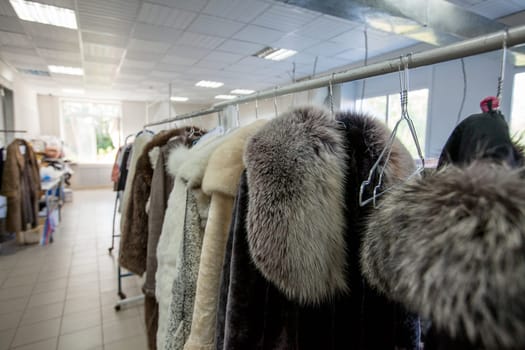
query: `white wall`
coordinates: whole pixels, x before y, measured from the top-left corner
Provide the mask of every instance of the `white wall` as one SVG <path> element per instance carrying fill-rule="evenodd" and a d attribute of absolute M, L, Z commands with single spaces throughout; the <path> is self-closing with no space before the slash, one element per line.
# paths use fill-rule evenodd
<path fill-rule="evenodd" d="M 60 125 L 60 104 L 59 97 L 51 95 L 38 95 L 38 104 L 40 120 L 40 131 L 42 135 L 51 136 L 55 136 L 60 138 L 61 134 Z"/>

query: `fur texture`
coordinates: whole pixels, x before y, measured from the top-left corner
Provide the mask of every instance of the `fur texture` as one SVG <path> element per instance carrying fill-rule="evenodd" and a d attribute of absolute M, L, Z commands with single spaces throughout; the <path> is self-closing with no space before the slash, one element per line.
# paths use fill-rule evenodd
<path fill-rule="evenodd" d="M 405 186 L 397 188 L 384 198 L 382 206 L 370 220 L 363 244 L 361 259 L 362 269 L 368 281 L 382 291 L 422 316 L 431 320 L 435 326 L 453 338 L 466 339 L 476 348 L 505 349 L 523 348 L 525 344 L 525 305 L 523 297 L 525 293 L 525 188 L 522 176 L 518 171 L 499 166 L 478 162 L 466 168 L 448 167 L 431 176 L 410 180 Z"/>
<path fill-rule="evenodd" d="M 137 161 L 135 168 L 135 174 L 132 181 L 131 196 L 131 200 L 125 213 L 125 217 L 120 244 L 119 263 L 124 267 L 135 274 L 142 275 L 146 269 L 148 226 L 148 215 L 146 209 L 146 204 L 149 198 L 153 173 L 150 152 L 154 149 L 166 144 L 168 140 L 176 136 L 181 136 L 181 143 L 191 144 L 192 139 L 186 136 L 189 132 L 189 128 L 181 128 L 162 132 L 156 135 L 143 147 L 141 155 Z M 158 157 L 158 149 L 156 153 Z"/>
<path fill-rule="evenodd" d="M 247 146 L 245 157 L 250 195 L 248 215 L 248 238 L 251 254 L 255 263 L 266 278 L 276 284 L 289 298 L 298 300 L 302 303 L 319 303 L 337 293 L 347 291 L 344 272 L 346 258 L 343 234 L 344 226 L 344 180 L 346 169 L 346 157 L 343 136 L 336 122 L 323 110 L 306 108 L 294 110 L 271 121 L 251 138 Z"/>

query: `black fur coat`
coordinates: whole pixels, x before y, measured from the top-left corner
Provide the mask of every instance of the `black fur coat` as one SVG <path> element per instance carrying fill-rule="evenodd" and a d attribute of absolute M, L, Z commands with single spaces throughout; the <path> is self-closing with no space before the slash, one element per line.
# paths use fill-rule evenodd
<path fill-rule="evenodd" d="M 444 148 L 440 161 L 440 168 L 436 173 L 419 179 L 415 178 L 386 195 L 379 210 L 371 219 L 363 241 L 362 267 L 368 282 L 431 322 L 431 328 L 425 340 L 425 349 L 435 350 L 476 349 L 525 349 L 525 222 L 525 186 L 522 169 L 511 169 L 522 163 L 523 156 L 511 141 L 506 123 L 499 115 L 484 114 L 469 117 L 455 129 Z"/>
<path fill-rule="evenodd" d="M 359 207 L 358 202 L 359 187 L 388 139 L 390 133 L 383 124 L 370 117 L 348 113 L 338 115 L 340 125 L 322 110 L 306 108 L 294 110 L 271 121 L 250 139 L 245 154 L 246 173 L 242 176 L 236 201 L 221 282 L 216 349 L 416 349 L 419 344 L 419 326 L 418 319 L 371 288 L 364 280 L 359 265 L 360 242 L 368 209 Z M 408 175 L 413 170 L 413 161 L 404 147 L 396 141 L 390 163 L 386 170 L 385 183 L 390 184 Z"/>

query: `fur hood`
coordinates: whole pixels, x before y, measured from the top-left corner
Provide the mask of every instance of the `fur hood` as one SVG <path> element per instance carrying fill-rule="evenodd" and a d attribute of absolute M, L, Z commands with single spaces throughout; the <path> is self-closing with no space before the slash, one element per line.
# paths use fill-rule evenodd
<path fill-rule="evenodd" d="M 363 243 L 361 263 L 365 275 L 370 283 L 408 308 L 431 320 L 436 327 L 444 331 L 453 338 L 465 338 L 477 347 L 495 349 L 523 348 L 525 344 L 525 230 L 525 188 L 523 178 L 519 171 L 492 164 L 477 162 L 466 168 L 446 167 L 433 175 L 418 179 L 413 179 L 384 196 L 381 208 L 371 217 Z"/>
<path fill-rule="evenodd" d="M 236 130 L 224 140 L 224 142 L 214 151 L 209 160 L 203 182 L 202 187 L 204 192 L 209 195 L 213 192 L 219 192 L 234 198 L 237 192 L 239 179 L 244 168 L 244 164 L 242 159 L 247 139 L 254 134 L 268 121 L 264 120 L 259 120 L 255 122 Z"/>
<path fill-rule="evenodd" d="M 319 304 L 349 290 L 346 278 L 347 262 L 345 222 L 345 205 L 353 198 L 345 198 L 346 177 L 355 157 L 377 157 L 391 135 L 388 129 L 374 118 L 350 113 L 342 113 L 338 117 L 346 126 L 346 130 L 325 111 L 313 108 L 299 108 L 284 114 L 265 125 L 248 143 L 245 154 L 249 194 L 247 225 L 249 247 L 253 261 L 262 274 L 290 298 L 304 304 Z M 400 143 L 395 143 L 393 156 L 386 173 L 386 182 L 391 181 L 392 172 L 402 176 L 407 170 L 398 171 L 397 167 L 404 163 L 413 164 L 408 153 Z M 356 131 L 364 141 L 368 155 L 347 148 L 347 136 Z"/>
<path fill-rule="evenodd" d="M 169 152 L 168 159 L 166 163 L 166 169 L 168 174 L 174 178 L 176 177 L 179 168 L 185 161 L 189 159 L 190 149 L 185 145 L 181 144 L 176 147 Z"/>

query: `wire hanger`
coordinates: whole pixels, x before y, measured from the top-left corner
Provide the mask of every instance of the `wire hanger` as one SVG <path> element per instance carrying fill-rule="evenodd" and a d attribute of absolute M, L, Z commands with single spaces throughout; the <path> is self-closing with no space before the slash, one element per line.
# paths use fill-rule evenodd
<path fill-rule="evenodd" d="M 258 117 L 258 91 L 256 96 L 255 103 L 255 118 L 257 121 Z"/>
<path fill-rule="evenodd" d="M 502 59 L 501 63 L 500 74 L 498 78 L 497 92 L 496 96 L 501 106 L 501 99 L 503 87 L 505 70 L 506 63 L 507 49 L 507 45 L 508 29 L 505 29 L 504 34 L 503 32 L 502 54 Z"/>
<path fill-rule="evenodd" d="M 330 114 L 333 119 L 334 117 L 334 106 L 333 89 L 333 85 L 334 73 L 332 73 L 331 78 L 329 82 L 329 96 Z"/>
<path fill-rule="evenodd" d="M 277 97 L 275 93 L 274 94 L 274 105 L 275 117 L 279 116 L 278 115 L 277 99 Z"/>
<path fill-rule="evenodd" d="M 409 84 L 408 65 L 409 55 L 407 55 L 407 59 L 403 61 L 403 57 L 400 57 L 399 75 L 400 87 L 401 117 L 396 123 L 384 149 L 383 149 L 378 158 L 370 170 L 368 178 L 360 185 L 359 200 L 360 206 L 364 206 L 372 202 L 374 207 L 377 208 L 376 199 L 385 193 L 392 189 L 392 187 L 381 189 L 383 182 L 385 169 L 390 159 L 393 143 L 395 142 L 398 129 L 402 121 L 406 121 L 413 140 L 416 146 L 419 158 L 421 162 L 419 166 L 408 178 L 418 175 L 424 170 L 425 163 L 415 128 L 413 122 L 408 113 L 408 96 Z M 367 187 L 374 184 L 373 181 L 377 176 L 377 183 L 374 187 L 372 197 L 364 200 L 364 193 Z M 405 67 L 401 73 L 401 66 Z M 375 173 L 379 170 L 379 174 Z"/>

